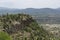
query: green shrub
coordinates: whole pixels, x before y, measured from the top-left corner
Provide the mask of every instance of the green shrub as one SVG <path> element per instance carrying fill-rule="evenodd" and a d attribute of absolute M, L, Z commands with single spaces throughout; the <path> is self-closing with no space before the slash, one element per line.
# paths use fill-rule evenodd
<path fill-rule="evenodd" d="M 0 40 L 12 40 L 10 36 L 6 33 L 4 32 L 0 32 Z"/>

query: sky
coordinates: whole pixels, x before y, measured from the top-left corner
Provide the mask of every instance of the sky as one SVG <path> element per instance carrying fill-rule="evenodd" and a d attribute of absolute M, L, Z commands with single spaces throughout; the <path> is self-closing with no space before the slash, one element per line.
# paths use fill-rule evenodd
<path fill-rule="evenodd" d="M 21 9 L 28 8 L 60 8 L 60 0 L 0 0 L 0 7 L 4 7 L 13 8 L 17 8 Z"/>

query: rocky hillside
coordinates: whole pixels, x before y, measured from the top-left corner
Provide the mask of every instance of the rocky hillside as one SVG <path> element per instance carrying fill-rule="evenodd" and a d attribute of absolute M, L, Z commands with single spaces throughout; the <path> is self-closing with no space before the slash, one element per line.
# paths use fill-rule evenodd
<path fill-rule="evenodd" d="M 53 36 L 54 35 L 52 35 L 42 28 L 42 26 L 39 26 L 35 20 L 30 16 L 26 14 L 6 14 L 8 15 L 4 15 L 0 16 L 0 31 L 2 31 L 6 33 L 11 36 L 12 40 L 56 40 L 55 36 L 54 38 Z M 1 36 L 2 36 L 2 35 L 1 34 Z M 4 40 L 5 40 L 5 39 L 4 38 Z M 57 38 L 57 40 L 58 40 L 58 39 Z"/>

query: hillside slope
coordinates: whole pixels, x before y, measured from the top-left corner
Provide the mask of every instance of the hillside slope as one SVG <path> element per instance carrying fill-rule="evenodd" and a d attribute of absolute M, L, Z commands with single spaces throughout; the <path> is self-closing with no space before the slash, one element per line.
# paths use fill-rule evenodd
<path fill-rule="evenodd" d="M 41 27 L 43 26 L 39 26 L 35 20 L 30 16 L 26 14 L 9 14 L 11 15 L 8 14 L 6 15 L 4 15 L 0 16 L 0 30 L 5 32 L 9 34 L 13 39 L 14 40 L 56 40 L 54 37 L 45 30 Z"/>

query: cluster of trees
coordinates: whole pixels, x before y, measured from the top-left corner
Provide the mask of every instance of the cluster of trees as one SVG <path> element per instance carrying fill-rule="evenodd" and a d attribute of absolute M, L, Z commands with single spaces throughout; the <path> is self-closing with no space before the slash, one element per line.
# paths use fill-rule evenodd
<path fill-rule="evenodd" d="M 54 37 L 45 30 L 41 27 L 43 26 L 40 27 L 34 19 L 30 16 L 26 14 L 6 14 L 8 15 L 4 15 L 0 16 L 0 22 L 3 24 L 1 25 L 0 26 L 2 26 L 3 31 L 2 29 L 2 31 L 7 33 L 7 35 L 8 33 L 10 37 L 11 35 L 12 39 L 11 40 L 52 40 L 56 40 L 55 37 Z M 6 35 L 4 34 L 2 35 L 0 35 L 1 36 Z M 10 39 L 5 39 L 7 40 L 10 40 Z M 2 39 L 3 40 L 6 40 L 4 39 L 3 39 L 4 37 Z M 1 39 L 0 39 L 0 40 L 1 40 Z"/>

